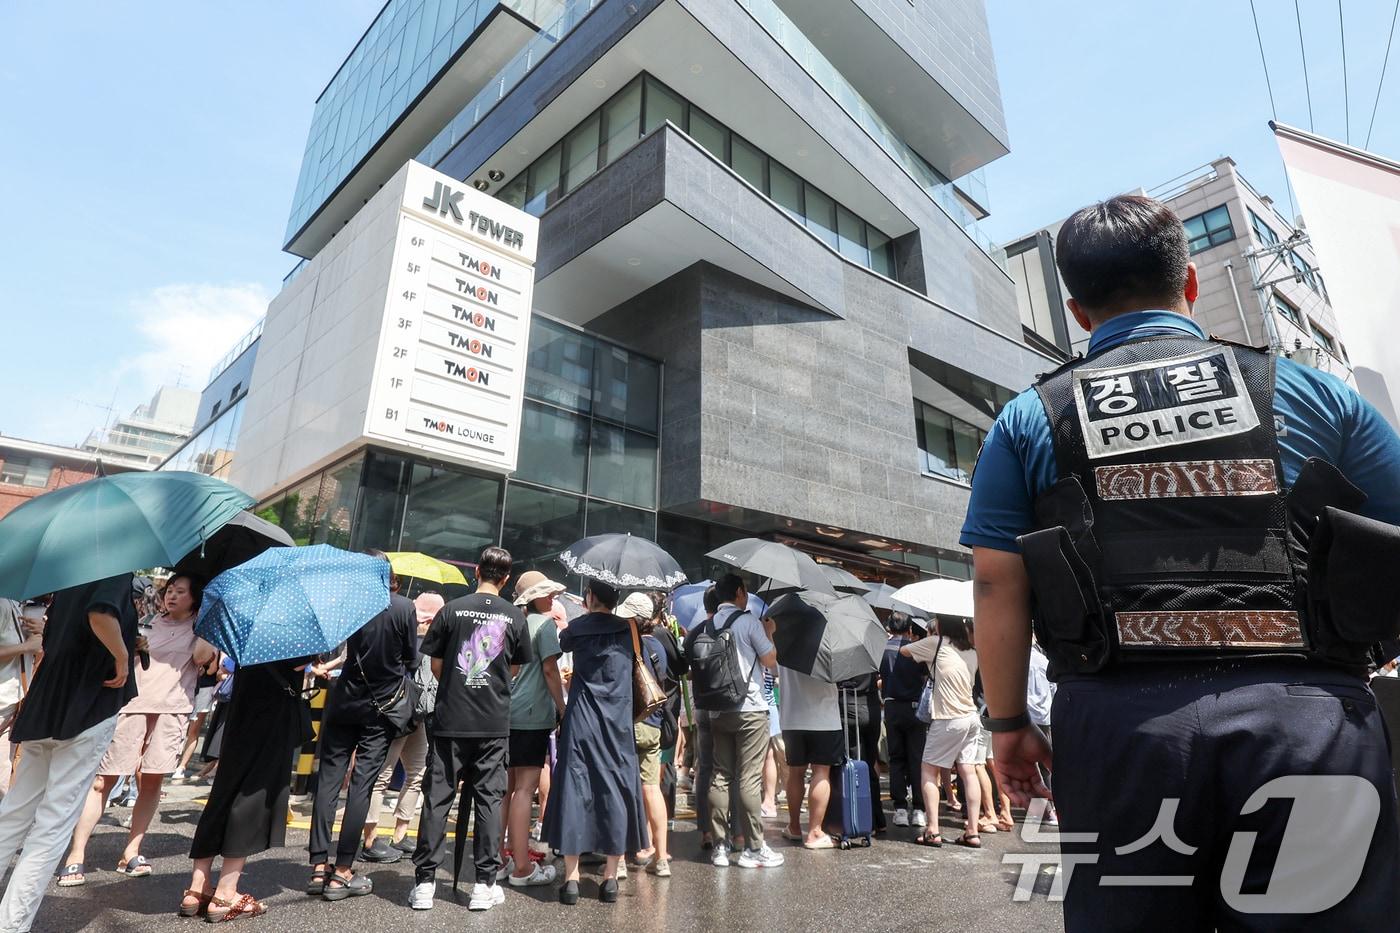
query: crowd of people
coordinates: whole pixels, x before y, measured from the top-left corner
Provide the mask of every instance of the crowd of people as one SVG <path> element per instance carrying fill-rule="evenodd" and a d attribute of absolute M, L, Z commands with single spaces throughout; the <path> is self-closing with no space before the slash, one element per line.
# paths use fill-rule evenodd
<path fill-rule="evenodd" d="M 668 837 L 678 792 L 693 802 L 703 850 L 714 867 L 778 868 L 786 859 L 769 826 L 785 799 L 788 814 L 777 835 L 807 850 L 833 849 L 840 834 L 832 774 L 848 757 L 868 761 L 872 775 L 887 774 L 895 826 L 914 826 L 920 843 L 939 847 L 939 799 L 965 823 L 956 844 L 978 848 L 982 834 L 1012 829 L 1010 802 L 996 787 L 977 713 L 977 660 L 970 620 L 884 613 L 890 638 L 879 670 L 836 685 L 778 664 L 773 621 L 735 573 L 710 585 L 694 618 L 678 619 L 665 592 L 621 592 L 600 580 L 586 580 L 580 607 L 563 585 L 534 570 L 516 575 L 508 552 L 492 546 L 479 557 L 475 592 L 449 601 L 431 590 L 408 600 L 391 574 L 389 605 L 348 639 L 333 657 L 306 657 L 236 669 L 193 632 L 202 597 L 200 581 L 178 574 L 156 589 L 129 575 L 59 592 L 48 602 L 0 604 L 0 688 L 6 740 L 24 744 L 19 769 L 0 810 L 0 858 L 24 846 L 0 907 L 0 929 L 27 930 L 56 868 L 58 886 L 83 886 L 92 872 L 86 847 L 106 808 L 128 783 L 136 796 L 117 873 L 141 878 L 154 870 L 141 848 L 168 781 L 213 780 L 190 847 L 191 878 L 177 909 L 181 915 L 223 922 L 265 914 L 269 907 L 239 886 L 247 858 L 285 843 L 293 757 L 315 734 L 318 765 L 311 812 L 306 893 L 332 902 L 373 893 L 373 882 L 354 865 L 412 860 L 411 908 L 431 910 L 452 829 L 455 885 L 470 845 L 470 911 L 488 910 L 504 901 L 504 887 L 557 886 L 560 904 L 577 904 L 583 858 L 600 860 L 599 900 L 613 902 L 630 869 L 666 879 L 673 873 Z M 634 716 L 634 667 L 638 657 L 667 701 Z M 1048 721 L 1049 689 L 1042 656 L 1029 705 Z M 318 733 L 312 727 L 307 696 L 328 689 Z M 875 835 L 885 832 L 885 809 L 877 792 L 870 813 Z M 398 800 L 388 815 L 383 802 L 395 786 Z M 205 763 L 193 764 L 202 729 Z"/>

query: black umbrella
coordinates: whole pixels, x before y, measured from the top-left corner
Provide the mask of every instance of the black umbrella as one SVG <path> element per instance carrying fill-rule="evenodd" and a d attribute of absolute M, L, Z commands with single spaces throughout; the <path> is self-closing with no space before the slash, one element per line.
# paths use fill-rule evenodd
<path fill-rule="evenodd" d="M 886 583 L 880 582 L 868 586 L 868 591 L 863 594 L 864 599 L 875 609 L 890 610 L 894 609 L 892 597 L 897 588 Z"/>
<path fill-rule="evenodd" d="M 851 594 L 832 597 L 811 593 L 788 594 L 771 606 L 767 614 L 775 623 L 774 642 L 779 664 L 829 683 L 837 683 L 878 670 L 885 649 L 887 634 L 870 606 L 858 596 Z"/>
<path fill-rule="evenodd" d="M 596 579 L 617 589 L 652 589 L 668 591 L 686 582 L 687 577 L 675 559 L 659 546 L 647 539 L 618 533 L 589 536 L 576 542 L 559 555 L 558 561 L 569 570 L 586 578 Z"/>
<path fill-rule="evenodd" d="M 769 592 L 781 589 L 804 590 L 835 597 L 836 591 L 820 567 L 809 555 L 781 543 L 754 538 L 744 538 L 710 552 L 706 556 L 743 572 L 768 579 L 769 584 L 758 589 Z"/>
<path fill-rule="evenodd" d="M 173 569 L 176 574 L 186 574 L 207 582 L 225 570 L 242 564 L 274 546 L 294 546 L 295 542 L 282 528 L 247 511 L 241 511 L 217 531 L 201 546 L 194 549 L 178 561 Z"/>
<path fill-rule="evenodd" d="M 818 566 L 838 593 L 862 595 L 870 591 L 870 585 L 843 568 L 830 564 L 822 563 Z"/>

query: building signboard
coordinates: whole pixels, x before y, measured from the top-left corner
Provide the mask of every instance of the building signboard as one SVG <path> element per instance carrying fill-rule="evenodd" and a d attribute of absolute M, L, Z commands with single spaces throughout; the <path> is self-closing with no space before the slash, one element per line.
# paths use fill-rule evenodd
<path fill-rule="evenodd" d="M 389 282 L 366 419 L 365 435 L 395 444 L 424 448 L 444 458 L 502 472 L 515 469 L 539 220 L 418 163 L 410 163 L 397 217 Z"/>

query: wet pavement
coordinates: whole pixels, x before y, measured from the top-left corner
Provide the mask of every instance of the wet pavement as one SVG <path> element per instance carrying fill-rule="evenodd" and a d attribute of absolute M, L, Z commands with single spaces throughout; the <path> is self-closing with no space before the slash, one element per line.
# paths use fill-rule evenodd
<path fill-rule="evenodd" d="M 1007 833 L 983 836 L 984 848 L 978 852 L 946 844 L 940 850 L 915 845 L 913 829 L 892 828 L 871 847 L 840 851 L 807 851 L 780 839 L 781 822 L 769 820 L 768 840 L 788 858 L 784 867 L 763 870 L 717 869 L 700 859 L 699 836 L 690 820 L 678 819 L 672 836 L 673 878 L 659 879 L 637 871 L 621 885 L 621 901 L 611 906 L 596 901 L 599 866 L 584 867 L 581 903 L 569 909 L 558 904 L 556 888 L 507 889 L 505 902 L 486 914 L 467 911 L 469 883 L 454 896 L 448 883 L 440 880 L 435 910 L 417 913 L 404 906 L 413 880 L 409 859 L 390 865 L 356 865 L 371 877 L 376 888 L 371 895 L 328 904 L 301 892 L 307 876 L 304 819 L 297 819 L 288 833 L 288 846 L 250 859 L 242 887 L 269 905 L 266 917 L 238 921 L 238 929 L 308 933 L 327 931 L 549 930 L 553 933 L 606 930 L 891 931 L 1049 931 L 1062 929 L 1059 905 L 1045 900 L 1046 877 L 1028 903 L 1013 902 L 1020 866 L 1001 862 L 1005 852 L 1051 851 Z M 130 812 L 110 809 L 89 845 L 89 882 L 81 888 L 50 888 L 33 930 L 117 933 L 198 929 L 195 922 L 174 915 L 189 876 L 188 846 L 205 789 L 172 787 L 143 849 L 156 871 L 150 878 L 128 879 L 113 872 L 126 832 L 112 819 Z M 948 844 L 956 837 L 961 825 L 945 810 L 942 826 Z"/>

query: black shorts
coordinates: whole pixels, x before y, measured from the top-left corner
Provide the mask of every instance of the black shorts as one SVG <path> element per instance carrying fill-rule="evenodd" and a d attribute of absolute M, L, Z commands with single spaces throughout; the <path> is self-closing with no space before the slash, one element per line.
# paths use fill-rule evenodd
<path fill-rule="evenodd" d="M 543 767 L 547 759 L 551 729 L 539 730 L 512 730 L 509 735 L 508 752 L 508 768 L 524 767 Z"/>
<path fill-rule="evenodd" d="M 823 765 L 839 765 L 846 756 L 842 731 L 838 729 L 827 731 L 795 730 L 783 730 L 782 734 L 784 742 L 787 762 L 789 766 Z"/>

